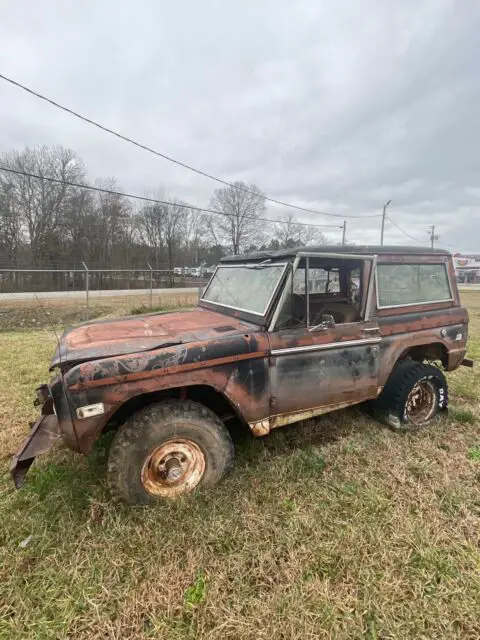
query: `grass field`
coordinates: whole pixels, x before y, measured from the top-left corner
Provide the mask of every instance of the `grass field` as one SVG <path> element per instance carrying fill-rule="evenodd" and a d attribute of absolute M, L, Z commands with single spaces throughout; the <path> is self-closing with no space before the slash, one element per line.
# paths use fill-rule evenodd
<path fill-rule="evenodd" d="M 87 312 L 85 299 L 53 298 L 49 299 L 20 301 L 0 301 L 0 331 L 10 331 L 14 329 L 50 328 L 52 324 L 60 328 L 87 320 Z M 153 310 L 165 310 L 181 307 L 187 307 L 196 305 L 198 300 L 198 293 L 175 291 L 161 294 L 155 293 L 150 300 L 150 294 L 111 296 L 100 297 L 92 295 L 90 301 L 89 319 L 135 313 L 147 313 Z"/>
<path fill-rule="evenodd" d="M 105 484 L 106 441 L 87 459 L 59 447 L 35 463 L 24 491 L 14 492 L 7 474 L 8 459 L 26 433 L 28 421 L 37 415 L 31 404 L 34 386 L 48 378 L 47 367 L 55 342 L 47 329 L 0 332 L 3 363 L 0 372 L 0 453 L 2 460 L 0 507 L 0 639 L 123 639 L 161 638 L 262 639 L 365 638 L 372 639 L 409 638 L 480 639 L 480 406 L 477 391 L 480 380 L 480 368 L 449 373 L 451 400 L 450 415 L 417 434 L 397 435 L 367 418 L 359 409 L 345 411 L 281 430 L 262 440 L 245 439 L 237 443 L 237 467 L 216 490 L 146 510 L 111 504 Z M 480 360 L 480 292 L 463 295 L 471 316 L 469 355 Z"/>

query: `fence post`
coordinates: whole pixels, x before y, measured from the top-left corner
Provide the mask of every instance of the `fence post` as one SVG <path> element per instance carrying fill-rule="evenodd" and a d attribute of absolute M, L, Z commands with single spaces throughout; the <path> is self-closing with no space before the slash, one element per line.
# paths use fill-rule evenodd
<path fill-rule="evenodd" d="M 86 316 L 87 320 L 89 320 L 89 271 L 87 266 L 84 261 L 82 264 L 85 270 L 85 281 L 86 303 L 86 309 L 87 307 Z"/>
<path fill-rule="evenodd" d="M 148 261 L 147 264 L 150 271 L 150 307 L 152 310 L 153 306 L 153 270 L 151 265 Z"/>

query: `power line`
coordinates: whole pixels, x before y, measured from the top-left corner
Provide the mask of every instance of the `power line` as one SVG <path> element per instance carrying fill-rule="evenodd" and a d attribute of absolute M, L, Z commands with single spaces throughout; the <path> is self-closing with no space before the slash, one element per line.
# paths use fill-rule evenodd
<path fill-rule="evenodd" d="M 425 244 L 424 241 L 418 239 L 408 233 L 402 229 L 399 225 L 395 223 L 389 215 L 387 215 L 388 220 L 402 233 L 407 237 L 421 244 Z"/>
<path fill-rule="evenodd" d="M 184 209 L 188 209 L 211 214 L 221 215 L 225 217 L 234 217 L 236 215 L 219 211 L 176 202 L 171 202 L 145 196 L 141 196 L 80 183 L 73 182 L 26 172 L 2 166 L 0 166 L 0 171 L 55 183 L 73 187 L 80 188 L 102 193 L 144 201 L 152 203 L 173 206 Z M 277 224 L 293 224 L 307 227 L 330 228 L 343 229 L 343 225 L 331 225 L 313 224 L 298 222 L 290 222 L 286 220 L 263 218 L 264 217 L 245 216 L 241 220 L 257 220 Z"/>
<path fill-rule="evenodd" d="M 413 240 L 422 244 L 426 244 L 422 241 L 412 236 L 405 231 L 397 224 L 387 215 L 387 217 L 392 224 L 402 233 L 406 236 Z M 454 249 L 458 252 L 458 245 L 453 245 L 441 242 L 438 244 L 442 247 L 446 247 L 450 249 Z M 478 250 L 473 250 L 465 249 L 463 253 L 479 253 Z M 437 237 L 434 239 L 438 239 L 438 235 Z"/>
<path fill-rule="evenodd" d="M 307 208 L 281 201 L 262 195 L 257 194 L 253 191 L 222 179 L 185 163 L 136 141 L 77 112 L 53 100 L 0 73 L 0 78 L 13 85 L 46 102 L 74 116 L 79 119 L 142 149 L 177 165 L 224 185 L 257 197 L 265 201 L 270 202 L 305 212 L 310 213 L 339 218 L 349 218 L 358 219 L 378 217 L 382 214 L 371 214 L 364 216 L 357 216 L 331 213 Z"/>

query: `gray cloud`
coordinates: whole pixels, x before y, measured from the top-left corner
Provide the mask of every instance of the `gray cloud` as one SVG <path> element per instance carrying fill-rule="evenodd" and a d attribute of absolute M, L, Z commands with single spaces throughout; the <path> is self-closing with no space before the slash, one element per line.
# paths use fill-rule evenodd
<path fill-rule="evenodd" d="M 442 0 L 407 0 L 399 4 L 373 0 L 330 3 L 306 0 L 293 4 L 285 0 L 235 3 L 182 1 L 175 4 L 145 0 L 141 3 L 104 1 L 75 3 L 46 0 L 40 4 L 25 0 L 3 6 L 0 27 L 0 69 L 5 73 L 108 125 L 184 161 L 231 180 L 243 179 L 255 183 L 271 196 L 313 208 L 360 215 L 380 211 L 384 201 L 392 198 L 391 217 L 407 232 L 425 243 L 427 225 L 436 223 L 443 245 L 480 252 L 480 188 L 478 181 L 480 166 L 480 82 L 478 74 L 480 5 Z M 215 184 L 96 130 L 6 84 L 0 82 L 0 151 L 35 144 L 61 144 L 75 149 L 86 163 L 91 179 L 115 175 L 124 189 L 143 193 L 158 188 L 198 204 L 206 204 Z M 379 219 L 348 222 L 350 240 L 373 243 L 379 239 Z M 392 243 L 409 242 L 390 222 L 385 235 Z M 299 220 L 329 223 L 333 220 L 304 214 Z M 284 211 L 272 205 L 268 211 L 273 217 Z"/>

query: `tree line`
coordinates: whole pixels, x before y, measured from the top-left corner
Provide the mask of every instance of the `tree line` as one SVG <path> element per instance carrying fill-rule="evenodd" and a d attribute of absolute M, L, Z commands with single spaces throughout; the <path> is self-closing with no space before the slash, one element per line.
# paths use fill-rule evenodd
<path fill-rule="evenodd" d="M 0 171 L 0 268 L 39 268 L 43 266 L 69 269 L 84 262 L 91 266 L 107 268 L 145 268 L 148 262 L 154 269 L 171 269 L 178 265 L 207 263 L 214 265 L 222 255 L 259 249 L 291 247 L 325 243 L 325 237 L 316 227 L 300 225 L 291 214 L 283 214 L 281 223 L 264 222 L 267 214 L 262 192 L 254 185 L 237 182 L 235 186 L 215 189 L 208 207 L 221 213 L 213 214 L 196 211 L 177 198 L 153 192 L 153 198 L 168 200 L 171 204 L 141 203 L 121 195 L 92 191 L 65 183 L 88 184 L 85 164 L 74 151 L 60 146 L 41 146 L 8 152 L 0 156 L 0 166 L 16 170 L 19 174 Z M 113 177 L 95 182 L 93 186 L 109 191 L 123 191 Z M 45 179 L 32 178 L 23 173 L 38 175 Z M 51 182 L 45 178 L 55 178 L 61 182 Z"/>

